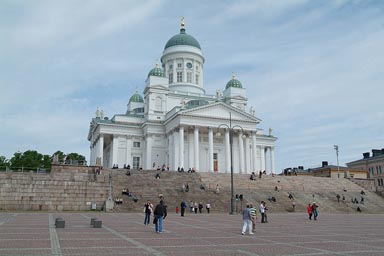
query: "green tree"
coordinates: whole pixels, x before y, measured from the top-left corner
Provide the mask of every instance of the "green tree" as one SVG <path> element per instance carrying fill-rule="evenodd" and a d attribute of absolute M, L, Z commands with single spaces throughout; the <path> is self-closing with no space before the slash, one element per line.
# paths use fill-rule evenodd
<path fill-rule="evenodd" d="M 54 155 L 58 155 L 58 159 L 60 163 L 62 163 L 66 155 L 61 151 L 60 150 L 56 151 L 52 156 L 52 160 Z"/>
<path fill-rule="evenodd" d="M 23 153 L 19 152 L 16 152 L 12 158 L 10 160 L 10 165 L 15 168 L 21 168 L 21 167 L 33 169 L 41 168 L 45 168 L 50 169 L 52 160 L 50 156 L 48 155 L 43 155 L 33 150 L 28 150 Z"/>
<path fill-rule="evenodd" d="M 85 163 L 86 158 L 83 156 L 77 153 L 71 153 L 67 155 L 67 160 L 70 159 L 72 164 L 74 161 L 78 163 L 78 164 L 82 164 Z"/>

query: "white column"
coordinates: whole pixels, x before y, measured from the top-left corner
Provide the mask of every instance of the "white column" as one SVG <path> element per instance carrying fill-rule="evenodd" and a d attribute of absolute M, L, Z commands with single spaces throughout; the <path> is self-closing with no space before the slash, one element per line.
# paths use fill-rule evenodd
<path fill-rule="evenodd" d="M 175 83 L 177 80 L 177 73 L 176 68 L 177 62 L 176 64 L 176 59 L 173 59 L 173 82 L 171 83 Z"/>
<path fill-rule="evenodd" d="M 131 168 L 133 167 L 132 164 L 132 157 L 131 153 L 132 147 L 132 139 L 129 137 L 127 137 L 126 140 L 126 163 L 128 166 L 129 164 Z"/>
<path fill-rule="evenodd" d="M 197 125 L 194 130 L 194 147 L 195 165 L 194 163 L 195 170 L 199 170 L 199 131 Z"/>
<path fill-rule="evenodd" d="M 112 168 L 113 164 L 119 164 L 118 161 L 118 140 L 119 140 L 118 136 L 113 135 L 112 149 L 111 152 L 112 166 L 111 166 Z M 118 166 L 121 167 L 123 166 Z"/>
<path fill-rule="evenodd" d="M 252 133 L 252 162 L 253 164 L 252 169 L 256 174 L 257 170 L 257 159 L 256 142 L 256 133 Z"/>
<path fill-rule="evenodd" d="M 241 132 L 239 132 L 238 141 L 239 139 L 239 158 L 240 166 L 239 164 L 240 168 L 239 173 L 243 173 L 244 171 L 244 145 L 242 135 L 244 134 Z"/>
<path fill-rule="evenodd" d="M 250 138 L 247 136 L 245 140 L 245 173 L 249 173 L 251 170 L 250 165 L 251 167 L 250 154 Z"/>
<path fill-rule="evenodd" d="M 103 160 L 104 156 L 103 156 L 104 140 L 104 135 L 102 134 L 100 134 L 100 136 L 98 144 L 98 148 L 99 152 L 98 152 L 97 156 L 100 157 L 100 165 L 103 166 Z"/>
<path fill-rule="evenodd" d="M 179 161 L 180 165 L 180 168 L 184 168 L 184 127 L 180 126 L 179 131 L 179 147 L 180 163 Z"/>
<path fill-rule="evenodd" d="M 89 163 L 91 166 L 94 165 L 93 162 L 93 154 L 94 156 L 93 148 L 93 144 L 91 140 L 90 151 L 90 163 Z"/>
<path fill-rule="evenodd" d="M 271 160 L 270 158 L 271 163 L 270 161 L 271 165 L 270 163 L 271 169 L 271 173 L 273 174 L 275 173 L 274 158 L 274 147 L 271 147 L 270 150 L 270 156 Z"/>
<path fill-rule="evenodd" d="M 213 172 L 213 164 L 214 166 L 213 157 L 213 131 L 211 127 L 209 127 L 208 135 L 209 149 L 209 154 L 208 152 L 209 156 L 208 158 L 209 162 L 209 172 Z"/>
<path fill-rule="evenodd" d="M 189 132 L 188 133 L 188 149 L 189 147 L 188 154 L 189 155 L 188 162 L 188 169 L 193 167 L 194 165 L 194 134 Z"/>
<path fill-rule="evenodd" d="M 175 170 L 174 159 L 174 151 L 173 135 L 171 131 L 168 135 L 168 156 L 169 154 L 168 163 L 170 166 L 171 171 L 172 170 Z"/>
<path fill-rule="evenodd" d="M 229 129 L 226 129 L 225 132 L 225 144 L 226 160 L 226 166 L 225 173 L 230 173 L 231 167 L 231 161 L 230 142 Z"/>
<path fill-rule="evenodd" d="M 146 164 L 145 169 L 148 170 L 152 169 L 152 157 L 151 159 L 152 152 L 152 138 L 151 136 L 147 134 L 146 139 L 146 155 L 145 153 Z"/>
<path fill-rule="evenodd" d="M 173 133 L 173 137 L 174 157 L 174 163 L 175 169 L 173 170 L 177 170 L 178 167 L 180 167 L 180 162 L 179 158 L 180 154 L 179 147 L 180 149 L 179 137 L 179 133 L 178 131 L 174 131 Z"/>
<path fill-rule="evenodd" d="M 261 164 L 261 171 L 264 171 L 266 167 L 265 166 L 265 150 L 264 146 L 262 146 L 260 147 L 261 157 L 260 156 Z"/>

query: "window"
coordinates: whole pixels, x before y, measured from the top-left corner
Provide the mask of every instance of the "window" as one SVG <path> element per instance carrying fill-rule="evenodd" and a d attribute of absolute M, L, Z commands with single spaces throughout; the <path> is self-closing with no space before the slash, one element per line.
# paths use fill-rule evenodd
<path fill-rule="evenodd" d="M 177 82 L 182 82 L 182 72 L 177 72 Z"/>
<path fill-rule="evenodd" d="M 140 148 L 140 142 L 133 142 L 133 147 L 136 148 Z"/>
<path fill-rule="evenodd" d="M 177 66 L 178 68 L 182 68 L 182 64 L 180 63 L 178 63 Z"/>
<path fill-rule="evenodd" d="M 169 73 L 169 83 L 173 83 L 173 73 Z"/>
<path fill-rule="evenodd" d="M 133 157 L 133 169 L 139 169 L 140 167 L 140 157 Z"/>
<path fill-rule="evenodd" d="M 199 75 L 196 75 L 196 84 L 199 84 Z"/>
<path fill-rule="evenodd" d="M 192 73 L 191 72 L 187 72 L 187 81 L 188 83 L 192 83 Z"/>
<path fill-rule="evenodd" d="M 173 65 L 171 63 L 169 66 L 169 69 L 173 69 Z"/>

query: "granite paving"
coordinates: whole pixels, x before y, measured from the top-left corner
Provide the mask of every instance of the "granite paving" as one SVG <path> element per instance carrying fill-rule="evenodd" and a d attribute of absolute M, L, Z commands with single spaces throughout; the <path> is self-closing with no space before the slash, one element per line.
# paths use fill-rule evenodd
<path fill-rule="evenodd" d="M 144 213 L 65 212 L 0 212 L 0 256 L 11 255 L 72 256 L 83 255 L 105 256 L 118 255 L 173 255 L 177 256 L 202 255 L 252 255 L 256 256 L 267 255 L 295 256 L 302 255 L 318 255 L 323 256 L 336 255 L 345 256 L 370 255 L 375 256 L 384 255 L 384 214 L 322 214 L 321 211 L 317 221 L 309 220 L 305 213 L 268 214 L 268 223 L 257 223 L 255 235 L 241 235 L 242 221 L 241 215 L 218 214 L 193 214 L 187 213 L 184 218 L 175 213 L 170 213 L 164 222 L 163 234 L 155 233 L 153 224 L 144 226 Z M 102 221 L 102 228 L 93 228 L 90 224 L 91 218 L 96 218 Z M 58 216 L 65 220 L 65 228 L 55 228 L 55 220 Z"/>

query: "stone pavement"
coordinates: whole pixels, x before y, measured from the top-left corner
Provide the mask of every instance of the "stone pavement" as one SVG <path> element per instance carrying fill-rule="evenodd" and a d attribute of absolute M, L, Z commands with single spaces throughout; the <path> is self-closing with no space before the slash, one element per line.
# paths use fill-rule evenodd
<path fill-rule="evenodd" d="M 257 230 L 254 235 L 241 235 L 242 220 L 240 215 L 218 214 L 188 214 L 184 217 L 171 213 L 164 222 L 164 229 L 162 234 L 155 233 L 153 225 L 143 226 L 144 215 L 139 213 L 116 213 L 82 212 L 71 213 L 0 212 L 0 255 L 101 255 L 105 256 L 114 255 L 221 255 L 331 255 L 353 256 L 362 255 L 384 255 L 384 215 L 346 214 L 324 214 L 320 212 L 318 221 L 309 221 L 305 213 L 269 214 L 268 218 L 269 222 L 265 224 L 257 223 Z M 54 223 L 56 217 L 61 217 L 67 222 L 64 229 L 56 229 Z M 94 216 L 102 221 L 102 228 L 90 228 L 90 220 Z"/>

